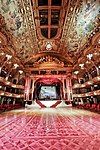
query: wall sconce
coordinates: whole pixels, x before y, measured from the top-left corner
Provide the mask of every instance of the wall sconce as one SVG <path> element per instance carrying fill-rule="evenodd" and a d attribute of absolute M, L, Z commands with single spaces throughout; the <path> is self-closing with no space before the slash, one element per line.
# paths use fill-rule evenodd
<path fill-rule="evenodd" d="M 15 70 L 19 65 L 18 64 L 14 64 Z"/>
<path fill-rule="evenodd" d="M 87 57 L 90 61 L 93 56 L 93 54 L 88 54 Z"/>
<path fill-rule="evenodd" d="M 19 70 L 19 73 L 22 74 L 24 72 L 21 70 Z"/>
<path fill-rule="evenodd" d="M 13 57 L 11 55 L 6 54 L 7 60 L 9 60 Z"/>
<path fill-rule="evenodd" d="M 80 71 L 76 71 L 73 73 L 77 75 L 79 72 Z"/>
<path fill-rule="evenodd" d="M 81 68 L 81 70 L 84 66 L 84 64 L 79 64 L 79 65 Z"/>

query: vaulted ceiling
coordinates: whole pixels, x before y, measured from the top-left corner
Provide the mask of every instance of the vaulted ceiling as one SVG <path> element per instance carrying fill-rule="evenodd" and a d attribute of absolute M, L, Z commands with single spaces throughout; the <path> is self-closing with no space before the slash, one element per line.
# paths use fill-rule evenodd
<path fill-rule="evenodd" d="M 18 64 L 19 70 L 23 70 L 27 73 L 31 73 L 31 71 L 37 69 L 41 63 L 47 61 L 47 62 L 55 62 L 61 64 L 61 67 L 72 67 L 72 71 L 80 71 L 80 76 L 84 70 L 79 64 L 84 64 L 85 68 L 89 70 L 92 66 L 96 65 L 100 65 L 100 45 L 99 22 L 99 15 L 100 7 L 99 0 L 0 0 L 0 61 L 1 65 L 5 66 L 6 70 L 10 70 L 14 64 Z M 11 55 L 10 61 L 6 61 L 7 57 L 6 55 Z M 91 62 L 87 56 L 92 53 L 92 57 Z M 52 67 L 53 63 L 51 63 Z M 38 61 L 38 66 L 37 64 Z M 50 57 L 50 61 L 49 60 Z"/>

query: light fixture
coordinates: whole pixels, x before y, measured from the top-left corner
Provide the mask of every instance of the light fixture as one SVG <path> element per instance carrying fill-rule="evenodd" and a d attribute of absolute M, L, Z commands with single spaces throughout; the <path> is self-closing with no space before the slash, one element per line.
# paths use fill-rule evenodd
<path fill-rule="evenodd" d="M 1 55 L 4 55 L 4 52 L 1 52 Z"/>
<path fill-rule="evenodd" d="M 4 93 L 3 91 L 0 95 L 4 95 Z"/>
<path fill-rule="evenodd" d="M 90 64 L 91 62 L 87 60 L 86 63 L 86 64 Z"/>
<path fill-rule="evenodd" d="M 12 94 L 8 94 L 8 96 L 12 96 Z"/>
<path fill-rule="evenodd" d="M 100 77 L 97 77 L 97 80 L 100 80 Z"/>
<path fill-rule="evenodd" d="M 20 98 L 20 95 L 16 95 L 17 98 Z"/>
<path fill-rule="evenodd" d="M 13 88 L 16 88 L 16 85 L 12 85 Z"/>
<path fill-rule="evenodd" d="M 80 72 L 78 71 L 74 71 L 74 75 L 75 73 L 76 75 Z"/>
<path fill-rule="evenodd" d="M 11 83 L 9 81 L 5 83 L 8 85 Z"/>
<path fill-rule="evenodd" d="M 19 73 L 22 74 L 24 72 L 21 70 L 19 70 Z"/>
<path fill-rule="evenodd" d="M 90 85 L 92 84 L 92 81 L 89 81 L 87 82 L 89 86 Z"/>
<path fill-rule="evenodd" d="M 97 87 L 99 85 L 94 85 L 94 87 Z"/>
<path fill-rule="evenodd" d="M 27 5 L 27 10 L 29 10 L 29 7 Z"/>
<path fill-rule="evenodd" d="M 6 54 L 7 60 L 9 60 L 13 57 L 11 55 Z"/>
<path fill-rule="evenodd" d="M 84 66 L 84 64 L 79 64 L 79 65 L 82 69 Z"/>
<path fill-rule="evenodd" d="M 15 70 L 19 65 L 18 64 L 14 64 Z"/>
<path fill-rule="evenodd" d="M 73 8 L 73 7 L 71 7 L 70 9 L 72 12 Z"/>
<path fill-rule="evenodd" d="M 11 61 L 10 61 L 8 62 L 7 63 L 7 64 L 11 64 Z"/>
<path fill-rule="evenodd" d="M 90 61 L 93 56 L 93 54 L 88 54 L 87 57 Z"/>
<path fill-rule="evenodd" d="M 51 50 L 52 48 L 52 44 L 49 42 L 46 43 L 46 48 L 47 50 Z"/>
<path fill-rule="evenodd" d="M 82 83 L 81 87 L 85 87 L 84 83 L 83 85 Z"/>
<path fill-rule="evenodd" d="M 6 74 L 8 73 L 6 71 L 2 71 Z"/>
<path fill-rule="evenodd" d="M 92 53 L 95 55 L 98 55 L 98 53 L 96 52 Z"/>
<path fill-rule="evenodd" d="M 96 91 L 95 90 L 94 95 L 97 95 Z"/>
<path fill-rule="evenodd" d="M 1 74 L 2 67 L 0 67 L 0 72 Z"/>
<path fill-rule="evenodd" d="M 4 79 L 8 80 L 8 76 Z"/>

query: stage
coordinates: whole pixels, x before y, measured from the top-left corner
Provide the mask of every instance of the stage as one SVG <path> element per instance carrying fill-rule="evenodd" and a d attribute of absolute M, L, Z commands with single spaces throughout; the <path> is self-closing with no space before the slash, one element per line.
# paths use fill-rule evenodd
<path fill-rule="evenodd" d="M 54 108 L 47 108 L 21 109 L 11 111 L 0 114 L 0 150 L 99 150 L 100 146 L 100 115 L 96 113 L 91 112 L 84 110 L 74 109 L 68 106 L 64 106 L 66 107 Z"/>
<path fill-rule="evenodd" d="M 43 106 L 47 108 L 49 108 L 53 106 L 55 106 L 55 108 L 64 107 L 66 107 L 65 101 L 63 100 L 39 100 L 35 101 L 32 101 L 32 104 L 30 105 L 27 104 L 26 103 L 25 108 L 32 109 L 37 108 L 41 108 Z M 70 104 L 69 106 L 71 106 Z"/>

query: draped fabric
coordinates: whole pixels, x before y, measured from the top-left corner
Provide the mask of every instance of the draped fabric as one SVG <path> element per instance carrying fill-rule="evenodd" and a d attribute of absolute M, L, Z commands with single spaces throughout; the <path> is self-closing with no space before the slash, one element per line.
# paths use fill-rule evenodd
<path fill-rule="evenodd" d="M 36 81 L 36 82 L 47 85 L 48 83 L 50 85 L 61 82 L 59 79 L 55 78 L 40 78 L 40 79 Z"/>

